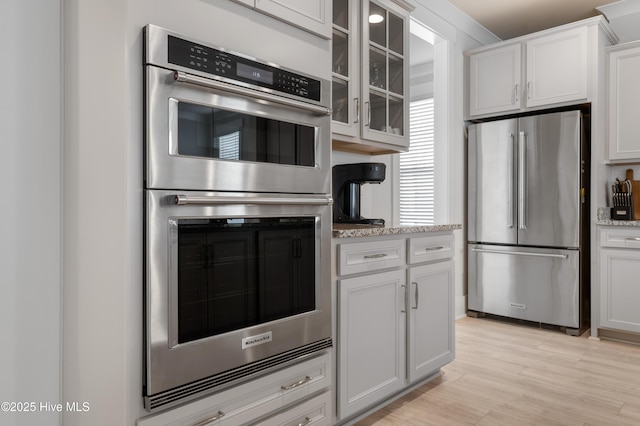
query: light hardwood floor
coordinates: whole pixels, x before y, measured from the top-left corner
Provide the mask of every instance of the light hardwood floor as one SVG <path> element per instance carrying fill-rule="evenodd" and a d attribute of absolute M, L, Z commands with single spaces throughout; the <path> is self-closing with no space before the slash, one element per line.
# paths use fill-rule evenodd
<path fill-rule="evenodd" d="M 491 426 L 554 425 L 587 426 L 640 426 L 640 346 L 603 340 L 599 341 L 588 339 L 588 332 L 579 337 L 568 336 L 559 331 L 542 329 L 488 319 L 461 318 L 456 323 L 456 360 L 443 368 L 443 375 L 357 423 L 358 426 L 416 425 L 480 425 Z"/>

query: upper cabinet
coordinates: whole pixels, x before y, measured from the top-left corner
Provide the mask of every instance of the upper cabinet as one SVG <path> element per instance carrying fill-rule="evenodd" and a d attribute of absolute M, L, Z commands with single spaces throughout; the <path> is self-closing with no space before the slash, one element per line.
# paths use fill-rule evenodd
<path fill-rule="evenodd" d="M 307 31 L 320 36 L 326 39 L 330 39 L 332 30 L 331 23 L 331 0 L 234 0 L 237 2 L 245 5 Z"/>
<path fill-rule="evenodd" d="M 636 115 L 638 99 L 640 99 L 640 41 L 611 47 L 607 52 L 608 70 L 608 126 L 609 160 L 613 162 L 640 162 L 640 121 Z"/>
<path fill-rule="evenodd" d="M 406 151 L 409 145 L 408 133 L 409 83 L 409 15 L 413 7 L 402 0 L 333 0 L 333 116 L 333 149 L 367 153 L 384 153 Z"/>
<path fill-rule="evenodd" d="M 604 31 L 604 26 L 600 25 L 602 18 L 597 17 L 489 46 L 483 47 L 466 53 L 468 68 L 468 118 L 479 118 L 546 108 L 591 102 L 591 85 L 595 85 L 596 64 L 598 52 L 598 42 L 601 38 L 597 31 Z M 608 34 L 609 44 L 614 36 Z M 590 37 L 592 31 L 594 36 Z"/>
<path fill-rule="evenodd" d="M 469 94 L 470 116 L 476 116 L 495 113 L 513 112 L 520 110 L 521 88 L 521 54 L 522 48 L 521 44 L 517 43 L 480 52 L 469 56 Z"/>
<path fill-rule="evenodd" d="M 534 38 L 526 43 L 526 96 L 524 100 L 527 108 L 579 101 L 586 101 L 588 97 L 587 75 L 588 71 L 588 52 L 587 47 L 588 36 L 586 27 L 579 27 L 544 36 Z"/>

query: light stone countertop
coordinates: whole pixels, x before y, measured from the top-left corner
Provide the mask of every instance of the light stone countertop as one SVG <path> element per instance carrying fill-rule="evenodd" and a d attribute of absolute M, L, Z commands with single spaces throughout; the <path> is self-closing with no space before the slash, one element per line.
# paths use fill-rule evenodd
<path fill-rule="evenodd" d="M 406 234 L 430 232 L 439 232 L 456 230 L 462 228 L 461 224 L 426 225 L 422 226 L 404 226 L 392 227 L 351 224 L 333 224 L 333 238 L 340 238 L 367 237 L 376 236 Z"/>
<path fill-rule="evenodd" d="M 636 227 L 640 227 L 640 220 L 631 221 L 625 220 L 614 220 L 610 218 L 610 207 L 602 207 L 598 208 L 596 224 L 604 226 L 617 226 Z"/>

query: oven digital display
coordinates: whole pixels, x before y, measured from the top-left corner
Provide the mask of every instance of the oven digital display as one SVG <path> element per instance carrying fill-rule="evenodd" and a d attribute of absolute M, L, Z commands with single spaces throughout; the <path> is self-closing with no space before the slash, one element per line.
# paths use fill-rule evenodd
<path fill-rule="evenodd" d="M 257 67 L 251 66 L 241 62 L 236 62 L 237 76 L 245 78 L 255 81 L 264 83 L 269 85 L 273 85 L 273 72 L 268 71 Z"/>

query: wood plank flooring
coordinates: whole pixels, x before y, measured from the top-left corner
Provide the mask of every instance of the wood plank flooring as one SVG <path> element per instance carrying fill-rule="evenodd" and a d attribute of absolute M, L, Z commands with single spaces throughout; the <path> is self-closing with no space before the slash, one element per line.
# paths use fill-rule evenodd
<path fill-rule="evenodd" d="M 458 425 L 507 426 L 535 425 L 602 426 L 640 426 L 640 346 L 604 340 L 590 340 L 587 333 L 579 337 L 568 336 L 560 331 L 547 330 L 488 319 L 462 318 L 456 321 L 456 359 L 442 369 L 443 375 L 357 423 L 358 426 L 421 425 L 451 426 Z"/>

